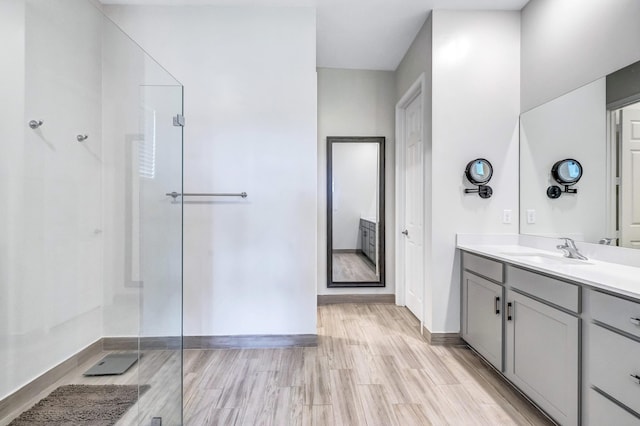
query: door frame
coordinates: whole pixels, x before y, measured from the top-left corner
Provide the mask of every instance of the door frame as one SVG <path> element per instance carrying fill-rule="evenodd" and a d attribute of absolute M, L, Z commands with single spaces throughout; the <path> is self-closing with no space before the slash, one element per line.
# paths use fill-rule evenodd
<path fill-rule="evenodd" d="M 606 113 L 607 136 L 606 145 L 606 166 L 605 171 L 608 184 L 606 185 L 605 198 L 608 203 L 605 216 L 607 233 L 604 237 L 614 238 L 615 242 L 611 245 L 621 246 L 622 232 L 618 225 L 622 223 L 622 215 L 620 201 L 622 194 L 620 191 L 622 189 L 621 182 L 622 176 L 618 176 L 617 169 L 618 163 L 620 167 L 619 173 L 622 169 L 622 141 L 617 139 L 621 136 L 622 123 L 620 121 L 620 113 L 623 108 L 640 102 L 640 94 L 633 94 L 622 99 L 608 103 Z M 618 192 L 620 198 L 615 197 Z"/>
<path fill-rule="evenodd" d="M 425 96 L 426 78 L 423 72 L 397 103 L 395 109 L 396 124 L 395 165 L 395 191 L 396 195 L 395 210 L 395 269 L 396 305 L 406 306 L 406 293 L 405 272 L 404 268 L 405 258 L 404 242 L 402 232 L 404 228 L 405 206 L 405 184 L 403 174 L 406 165 L 405 152 L 406 145 L 405 134 L 405 120 L 407 107 L 417 98 L 421 97 L 421 108 L 423 115 L 425 110 Z M 424 302 L 425 292 L 423 281 L 422 308 L 422 324 L 424 317 Z M 427 242 L 425 238 L 426 226 L 423 226 L 423 233 L 422 237 L 424 254 L 424 246 Z M 424 158 L 423 159 L 422 182 L 425 178 Z M 424 145 L 424 124 L 421 131 Z M 423 214 L 425 205 L 423 196 Z"/>
<path fill-rule="evenodd" d="M 619 178 L 617 175 L 617 165 L 619 153 L 617 140 L 619 129 L 617 124 L 618 116 L 618 110 L 607 109 L 606 114 L 606 118 L 607 132 L 605 170 L 607 180 L 607 184 L 605 188 L 605 198 L 607 203 L 607 207 L 605 212 L 606 228 L 607 233 L 604 237 L 614 238 L 612 245 L 619 245 L 619 232 L 617 225 L 619 214 L 619 205 L 616 194 L 619 183 Z"/>

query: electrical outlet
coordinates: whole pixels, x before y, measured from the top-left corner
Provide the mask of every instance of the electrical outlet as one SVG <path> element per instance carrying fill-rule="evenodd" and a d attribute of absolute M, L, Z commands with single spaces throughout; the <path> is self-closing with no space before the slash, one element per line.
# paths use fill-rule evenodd
<path fill-rule="evenodd" d="M 512 210 L 508 209 L 505 209 L 503 212 L 503 223 L 506 224 L 511 224 L 512 222 Z"/>
<path fill-rule="evenodd" d="M 535 224 L 536 222 L 536 210 L 532 209 L 528 209 L 527 212 L 527 224 Z"/>

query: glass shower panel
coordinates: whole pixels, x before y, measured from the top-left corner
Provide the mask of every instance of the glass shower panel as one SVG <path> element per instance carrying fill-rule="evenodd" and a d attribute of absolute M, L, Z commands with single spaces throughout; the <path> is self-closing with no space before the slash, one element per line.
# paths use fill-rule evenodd
<path fill-rule="evenodd" d="M 171 192 L 182 192 L 182 126 L 177 118 L 182 116 L 183 87 L 174 78 L 106 18 L 103 33 L 103 106 L 105 149 L 109 166 L 105 171 L 105 198 L 108 202 L 111 233 L 106 244 L 108 263 L 104 275 L 109 277 L 106 287 L 105 326 L 107 336 L 136 336 L 139 353 L 137 368 L 140 391 L 135 418 L 125 419 L 130 423 L 149 425 L 155 417 L 165 425 L 182 425 L 182 200 L 165 195 Z"/>
<path fill-rule="evenodd" d="M 141 283 L 139 384 L 150 385 L 149 395 L 143 395 L 140 400 L 141 419 L 161 417 L 163 425 L 180 425 L 182 415 L 182 198 L 165 195 L 172 192 L 182 193 L 182 128 L 179 123 L 182 112 L 182 86 L 142 86 L 143 105 L 141 113 L 145 139 L 136 141 L 132 148 L 133 165 L 137 165 L 137 173 L 133 179 L 132 196 L 135 211 L 133 233 L 139 235 L 137 266 L 135 254 L 133 269 L 138 273 Z"/>

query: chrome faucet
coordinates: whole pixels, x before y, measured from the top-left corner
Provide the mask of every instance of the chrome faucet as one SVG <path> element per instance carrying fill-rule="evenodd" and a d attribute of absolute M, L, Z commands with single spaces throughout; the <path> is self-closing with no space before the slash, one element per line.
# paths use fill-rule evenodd
<path fill-rule="evenodd" d="M 588 258 L 580 253 L 576 245 L 574 240 L 570 238 L 560 238 L 566 243 L 558 245 L 557 244 L 557 248 L 561 250 L 565 253 L 564 256 L 568 258 L 584 260 L 588 260 Z"/>

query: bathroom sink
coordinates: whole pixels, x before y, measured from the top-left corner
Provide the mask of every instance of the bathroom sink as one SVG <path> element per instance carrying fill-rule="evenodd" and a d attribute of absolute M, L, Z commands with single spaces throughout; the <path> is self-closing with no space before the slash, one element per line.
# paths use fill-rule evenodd
<path fill-rule="evenodd" d="M 511 252 L 503 252 L 500 254 L 516 258 L 521 258 L 532 263 L 554 265 L 592 265 L 593 263 L 584 260 L 568 258 L 563 256 L 541 253 L 533 253 Z"/>

